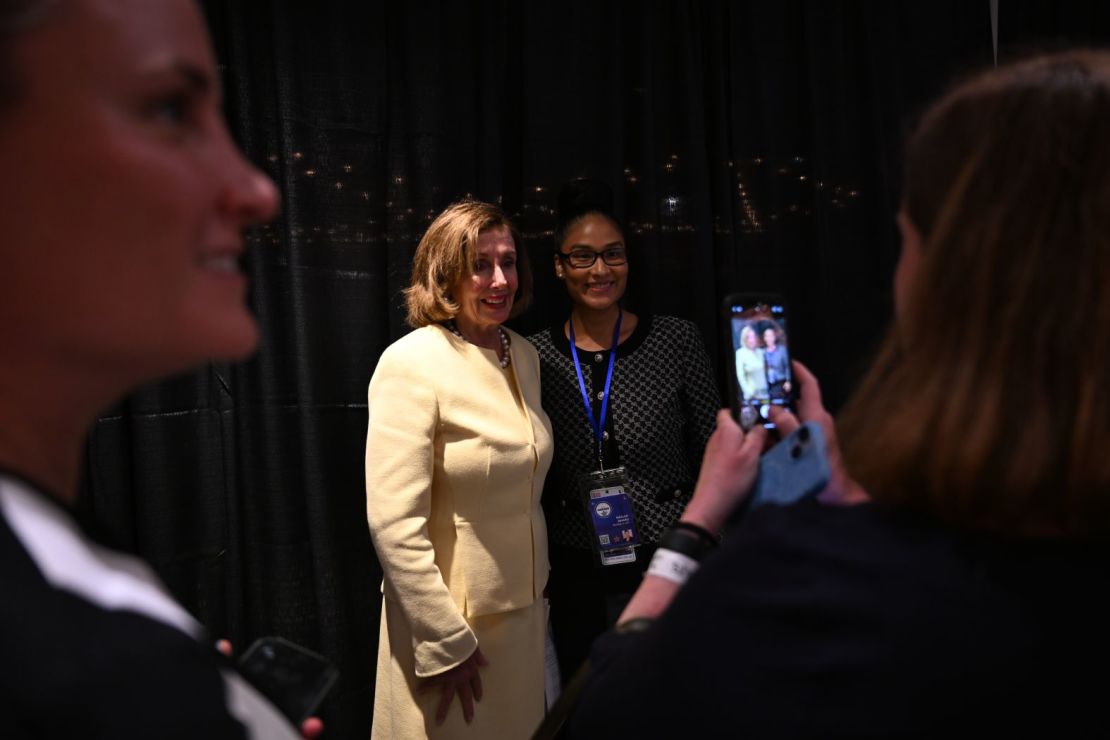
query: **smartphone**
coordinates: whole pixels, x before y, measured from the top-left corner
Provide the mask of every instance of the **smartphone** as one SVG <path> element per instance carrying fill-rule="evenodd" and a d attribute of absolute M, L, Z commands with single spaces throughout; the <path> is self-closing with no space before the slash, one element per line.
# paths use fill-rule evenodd
<path fill-rule="evenodd" d="M 789 505 L 824 488 L 830 480 L 831 472 L 828 461 L 826 439 L 819 425 L 808 421 L 767 451 L 760 459 L 758 475 L 752 492 L 745 503 L 730 517 L 729 524 L 734 523 L 750 510 L 766 504 Z"/>
<path fill-rule="evenodd" d="M 733 416 L 743 429 L 748 430 L 760 423 L 769 428 L 774 428 L 769 419 L 770 407 L 777 405 L 794 410 L 795 389 L 789 352 L 788 313 L 784 298 L 774 294 L 732 294 L 725 299 L 724 306 L 728 339 L 725 345 L 728 349 L 728 373 L 730 381 L 730 406 Z"/>
<path fill-rule="evenodd" d="M 324 657 L 288 640 L 276 636 L 258 638 L 240 658 L 237 667 L 241 674 L 297 727 L 315 712 L 338 678 L 338 670 Z"/>

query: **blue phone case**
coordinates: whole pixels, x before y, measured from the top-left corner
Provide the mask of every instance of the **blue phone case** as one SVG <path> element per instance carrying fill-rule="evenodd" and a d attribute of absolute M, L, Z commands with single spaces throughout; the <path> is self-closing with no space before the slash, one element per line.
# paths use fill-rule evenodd
<path fill-rule="evenodd" d="M 828 483 L 831 473 L 827 456 L 827 446 L 823 432 L 816 423 L 807 422 L 778 443 L 762 456 L 758 476 L 748 503 L 744 508 L 748 510 L 766 504 L 788 505 L 823 488 Z"/>

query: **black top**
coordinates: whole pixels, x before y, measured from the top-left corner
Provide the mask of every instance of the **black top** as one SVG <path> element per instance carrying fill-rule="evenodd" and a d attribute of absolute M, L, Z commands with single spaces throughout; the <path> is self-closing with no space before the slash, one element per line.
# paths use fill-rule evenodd
<path fill-rule="evenodd" d="M 1010 541 L 954 533 L 914 519 L 890 518 L 872 506 L 828 507 L 809 499 L 788 507 L 767 506 L 752 512 L 685 586 L 664 616 L 645 634 L 602 636 L 593 651 L 594 673 L 573 720 L 573 738 L 620 737 L 892 738 L 961 736 L 978 730 L 993 738 L 1042 729 L 1059 738 L 1081 728 L 1090 736 L 1105 736 L 1110 720 L 1105 705 L 1110 621 L 1106 595 L 1108 546 Z"/>
<path fill-rule="evenodd" d="M 720 400 L 699 329 L 691 322 L 674 317 L 644 315 L 630 336 L 617 347 L 603 451 L 606 468 L 624 464 L 642 541 L 653 542 L 681 512 L 692 492 L 707 439 L 714 427 Z M 588 525 L 578 497 L 578 476 L 598 468 L 597 444 L 584 406 L 563 322 L 530 337 L 540 356 L 542 404 L 551 421 L 555 440 L 553 461 L 545 483 L 543 501 L 551 541 L 559 545 L 587 549 L 591 547 Z M 595 419 L 599 416 L 610 351 L 577 350 Z"/>
<path fill-rule="evenodd" d="M 296 738 L 296 731 L 227 665 L 198 624 L 167 594 L 159 581 L 141 561 L 101 546 L 89 539 L 57 503 L 24 481 L 0 473 L 0 666 L 0 714 L 4 738 Z"/>

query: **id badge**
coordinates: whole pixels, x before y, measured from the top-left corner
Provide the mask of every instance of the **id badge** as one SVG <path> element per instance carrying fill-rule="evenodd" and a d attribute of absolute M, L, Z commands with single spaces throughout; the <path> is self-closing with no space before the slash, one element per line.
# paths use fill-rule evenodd
<path fill-rule="evenodd" d="M 626 489 L 625 472 L 623 466 L 612 469 L 589 473 L 581 476 L 579 484 L 588 518 L 592 526 L 593 543 L 603 565 L 634 562 L 636 558 L 635 547 L 640 545 L 632 500 Z"/>

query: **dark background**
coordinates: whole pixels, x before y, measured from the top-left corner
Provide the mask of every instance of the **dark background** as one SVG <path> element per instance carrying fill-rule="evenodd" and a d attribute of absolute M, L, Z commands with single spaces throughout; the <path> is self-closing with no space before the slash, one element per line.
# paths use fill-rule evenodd
<path fill-rule="evenodd" d="M 365 523 L 363 472 L 367 385 L 381 350 L 405 332 L 400 297 L 420 234 L 437 212 L 463 195 L 500 202 L 520 225 L 537 272 L 536 306 L 512 324 L 526 334 L 565 315 L 568 303 L 551 269 L 553 210 L 558 184 L 574 176 L 592 176 L 613 183 L 631 250 L 629 304 L 635 310 L 685 316 L 701 326 L 723 387 L 721 299 L 732 290 L 771 290 L 785 294 L 792 306 L 791 349 L 818 374 L 831 408 L 841 405 L 890 319 L 890 276 L 897 259 L 898 152 L 915 112 L 955 77 L 993 62 L 990 0 L 690 2 L 686 1 L 428 2 L 207 0 L 204 4 L 222 69 L 231 127 L 251 158 L 272 175 L 284 193 L 284 210 L 275 223 L 252 234 L 248 267 L 264 338 L 258 355 L 244 364 L 214 366 L 139 391 L 102 416 L 88 442 L 88 502 L 116 539 L 151 560 L 183 603 L 217 635 L 230 637 L 241 650 L 257 636 L 276 633 L 321 651 L 339 666 L 343 678 L 322 712 L 331 738 L 366 738 L 370 728 L 381 577 Z M 998 2 L 998 60 L 1031 50 L 1110 39 L 1110 8 L 1101 2 Z"/>

